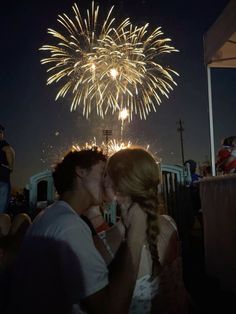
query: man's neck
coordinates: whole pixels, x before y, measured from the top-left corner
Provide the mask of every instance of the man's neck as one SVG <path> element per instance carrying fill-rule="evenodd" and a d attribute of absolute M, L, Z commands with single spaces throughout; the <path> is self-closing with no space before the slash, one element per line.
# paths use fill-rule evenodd
<path fill-rule="evenodd" d="M 68 203 L 73 210 L 80 215 L 83 214 L 84 211 L 86 211 L 87 207 L 84 206 L 86 206 L 86 202 L 84 202 L 82 198 L 81 198 L 77 195 L 76 195 L 72 192 L 65 192 L 62 196 L 61 194 L 60 200 L 64 201 L 64 202 Z"/>

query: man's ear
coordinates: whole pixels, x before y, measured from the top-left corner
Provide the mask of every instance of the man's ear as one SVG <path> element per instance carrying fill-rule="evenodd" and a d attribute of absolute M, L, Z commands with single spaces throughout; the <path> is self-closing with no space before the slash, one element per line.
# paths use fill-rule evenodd
<path fill-rule="evenodd" d="M 86 176 L 87 172 L 87 170 L 79 167 L 77 166 L 75 169 L 76 175 L 80 178 L 84 178 Z"/>

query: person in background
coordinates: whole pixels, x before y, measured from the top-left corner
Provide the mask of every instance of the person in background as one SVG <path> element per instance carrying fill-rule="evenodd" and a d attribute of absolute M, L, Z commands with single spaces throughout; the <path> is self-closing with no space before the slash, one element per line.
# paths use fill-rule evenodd
<path fill-rule="evenodd" d="M 236 169 L 236 136 L 231 136 L 224 138 L 221 143 L 221 147 L 218 152 L 217 155 L 216 164 L 217 174 L 221 174 L 234 173 Z"/>
<path fill-rule="evenodd" d="M 221 142 L 221 148 L 218 150 L 217 155 L 216 162 L 216 166 L 217 174 L 224 174 L 226 171 L 225 166 L 230 155 L 231 145 L 231 141 L 229 137 L 228 138 L 224 138 Z"/>
<path fill-rule="evenodd" d="M 4 138 L 4 133 L 5 129 L 3 125 L 0 125 L 0 213 L 3 213 L 7 211 L 10 199 L 11 188 L 10 179 L 10 174 L 12 173 L 14 165 L 15 157 L 15 153 L 13 149 Z"/>
<path fill-rule="evenodd" d="M 204 161 L 206 162 L 203 162 L 199 168 L 199 173 L 202 178 L 211 177 L 212 175 L 211 163 L 208 161 Z"/>
<path fill-rule="evenodd" d="M 185 161 L 184 165 L 189 168 L 191 176 L 191 181 L 189 185 L 191 201 L 192 205 L 193 212 L 194 216 L 198 219 L 202 226 L 202 221 L 201 202 L 199 188 L 199 180 L 203 177 L 196 172 L 197 165 L 195 161 L 191 159 L 190 159 L 186 161 Z"/>
<path fill-rule="evenodd" d="M 190 172 L 191 176 L 191 180 L 190 185 L 193 185 L 198 182 L 201 177 L 200 175 L 196 173 L 196 171 L 197 165 L 195 161 L 191 159 L 190 159 L 186 161 L 185 161 L 184 165 L 189 167 Z"/>
<path fill-rule="evenodd" d="M 236 173 L 236 136 L 232 136 L 231 138 L 230 155 L 228 158 L 226 163 L 225 166 L 226 173 Z"/>

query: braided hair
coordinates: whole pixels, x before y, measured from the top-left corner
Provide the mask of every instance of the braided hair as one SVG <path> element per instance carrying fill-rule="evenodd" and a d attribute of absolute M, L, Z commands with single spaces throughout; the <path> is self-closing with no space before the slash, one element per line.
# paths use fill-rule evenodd
<path fill-rule="evenodd" d="M 158 186 L 160 182 L 160 169 L 158 164 L 152 155 L 144 149 L 135 147 L 121 150 L 111 156 L 108 162 L 107 171 L 113 182 L 116 191 L 125 196 L 130 196 L 133 202 L 138 203 L 142 210 L 146 213 L 147 219 L 147 226 L 146 233 L 147 241 L 152 259 L 153 264 L 152 275 L 156 274 L 160 267 L 160 264 L 157 246 L 157 238 L 159 233 L 158 214 L 159 205 L 158 192 Z"/>

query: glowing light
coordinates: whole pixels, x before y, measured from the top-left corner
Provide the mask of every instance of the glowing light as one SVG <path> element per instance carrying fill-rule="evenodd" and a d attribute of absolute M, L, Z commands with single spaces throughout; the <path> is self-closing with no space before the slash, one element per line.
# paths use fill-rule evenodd
<path fill-rule="evenodd" d="M 123 109 L 119 112 L 119 117 L 118 117 L 121 121 L 120 139 L 122 141 L 123 141 L 124 125 L 125 118 L 126 120 L 129 116 L 129 111 L 125 108 Z"/>
<path fill-rule="evenodd" d="M 105 153 L 106 151 L 107 153 L 107 155 L 110 156 L 114 153 L 122 149 L 124 149 L 129 147 L 132 145 L 131 141 L 123 142 L 119 140 L 114 139 L 110 139 L 107 144 L 104 141 L 100 144 L 97 143 L 96 138 L 95 138 L 89 142 L 84 143 L 86 144 L 80 145 L 77 143 L 72 145 L 72 151 L 79 151 L 83 149 L 91 149 L 95 147 L 97 147 Z"/>
<path fill-rule="evenodd" d="M 114 68 L 110 69 L 110 72 L 112 79 L 116 79 L 118 75 L 118 71 Z"/>
<path fill-rule="evenodd" d="M 79 151 L 83 149 L 91 149 L 95 147 L 98 147 L 96 140 L 96 138 L 95 138 L 89 142 L 87 142 L 81 146 L 77 143 L 76 144 L 72 144 L 71 150 L 74 151 Z"/>
<path fill-rule="evenodd" d="M 128 118 L 129 114 L 129 112 L 125 107 L 124 109 L 120 111 L 119 115 L 119 119 L 123 121 Z"/>
<path fill-rule="evenodd" d="M 169 44 L 170 38 L 163 38 L 160 26 L 150 33 L 148 24 L 140 27 L 133 26 L 128 18 L 123 21 L 116 27 L 115 20 L 112 16 L 113 6 L 109 11 L 103 23 L 98 20 L 99 7 L 92 2 L 91 10 L 87 10 L 87 15 L 83 18 L 78 7 L 75 3 L 72 8 L 74 12 L 74 19 L 69 18 L 66 14 L 59 15 L 58 20 L 62 27 L 62 33 L 48 28 L 48 33 L 54 37 L 56 45 L 45 45 L 40 49 L 50 53 L 49 57 L 41 60 L 41 63 L 49 65 L 48 71 L 50 75 L 46 84 L 62 83 L 55 99 L 65 97 L 69 92 L 72 96 L 71 111 L 76 110 L 78 106 L 82 106 L 84 115 L 88 117 L 92 110 L 96 109 L 97 114 L 102 117 L 108 112 L 115 113 L 125 107 L 129 110 L 129 122 L 134 114 L 138 114 L 141 119 L 145 118 L 152 110 L 156 111 L 156 106 L 160 104 L 164 95 L 166 98 L 176 83 L 171 75 L 179 75 L 167 66 L 161 64 L 161 56 L 178 51 Z"/>
<path fill-rule="evenodd" d="M 131 141 L 126 142 L 122 142 L 118 140 L 114 139 L 111 139 L 108 143 L 108 155 L 110 156 L 116 152 L 122 149 L 124 149 L 130 147 L 132 145 Z"/>
<path fill-rule="evenodd" d="M 132 140 L 123 141 L 116 139 L 111 139 L 106 143 L 103 141 L 98 143 L 95 137 L 93 139 L 80 145 L 79 141 L 75 141 L 74 143 L 61 146 L 63 147 L 56 148 L 49 144 L 43 143 L 42 154 L 40 161 L 43 163 L 48 165 L 48 167 L 54 167 L 56 163 L 62 160 L 66 154 L 70 151 L 79 151 L 83 149 L 89 149 L 96 148 L 102 151 L 109 157 L 116 152 L 122 149 L 128 148 L 133 146 Z M 147 144 L 145 149 L 149 150 L 149 144 Z M 136 144 L 140 147 L 145 145 Z"/>
<path fill-rule="evenodd" d="M 92 71 L 95 71 L 96 67 L 95 64 L 92 64 L 91 67 Z"/>

